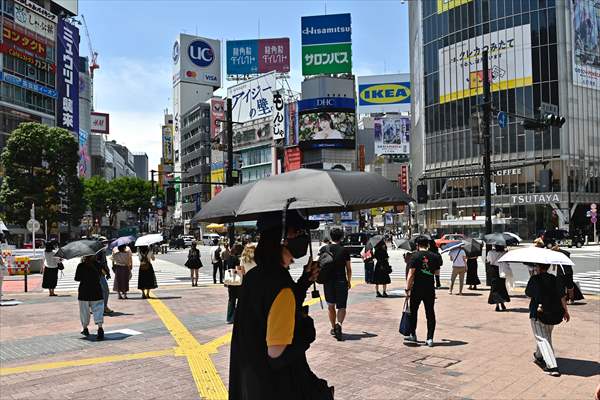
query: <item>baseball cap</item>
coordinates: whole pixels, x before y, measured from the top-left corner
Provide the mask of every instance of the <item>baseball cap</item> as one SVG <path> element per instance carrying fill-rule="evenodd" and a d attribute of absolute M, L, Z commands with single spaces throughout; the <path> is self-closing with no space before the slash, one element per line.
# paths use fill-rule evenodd
<path fill-rule="evenodd" d="M 316 229 L 320 226 L 318 221 L 311 221 L 297 210 L 287 210 L 285 225 L 301 229 Z M 257 223 L 257 228 L 259 232 L 267 231 L 276 228 L 281 228 L 283 222 L 282 218 L 282 214 L 281 210 L 276 212 L 270 212 L 261 214 L 258 218 Z"/>

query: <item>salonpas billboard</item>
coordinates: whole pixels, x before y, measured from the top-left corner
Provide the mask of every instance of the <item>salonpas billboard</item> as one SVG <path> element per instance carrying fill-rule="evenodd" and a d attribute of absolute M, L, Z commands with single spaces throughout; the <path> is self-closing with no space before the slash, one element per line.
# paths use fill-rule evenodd
<path fill-rule="evenodd" d="M 492 82 L 491 90 L 496 91 L 528 86 L 532 85 L 531 30 L 529 24 L 496 31 L 454 44 L 438 50 L 439 74 L 440 85 L 439 90 L 440 104 L 465 98 L 483 93 L 483 75 L 482 52 L 488 50 L 490 77 Z"/>
<path fill-rule="evenodd" d="M 337 14 L 335 15 L 326 15 L 302 17 L 302 72 L 304 76 L 323 74 L 351 73 L 352 67 L 351 34 L 351 14 Z"/>

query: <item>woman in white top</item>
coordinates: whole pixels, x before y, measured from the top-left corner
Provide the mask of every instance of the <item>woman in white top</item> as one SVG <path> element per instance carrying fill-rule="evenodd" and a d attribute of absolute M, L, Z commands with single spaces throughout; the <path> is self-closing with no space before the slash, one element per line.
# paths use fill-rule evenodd
<path fill-rule="evenodd" d="M 491 286 L 488 300 L 488 304 L 495 304 L 496 306 L 495 311 L 505 311 L 506 309 L 505 302 L 510 302 L 510 297 L 507 290 L 506 283 L 506 278 L 509 274 L 512 278 L 512 271 L 507 263 L 497 261 L 506 253 L 505 246 L 501 246 L 495 245 L 494 249 L 488 253 L 486 259 L 490 266 L 489 271 Z"/>
<path fill-rule="evenodd" d="M 118 292 L 118 299 L 127 299 L 127 293 L 129 290 L 129 281 L 131 277 L 132 263 L 132 253 L 130 249 L 127 245 L 123 245 L 114 249 L 112 257 L 114 277 L 113 290 Z"/>
<path fill-rule="evenodd" d="M 43 272 L 42 288 L 49 290 L 49 296 L 57 296 L 54 291 L 57 285 L 59 265 L 60 259 L 54 256 L 54 250 L 56 246 L 56 242 L 51 241 L 46 244 L 44 255 L 45 260 L 43 269 L 42 274 Z"/>

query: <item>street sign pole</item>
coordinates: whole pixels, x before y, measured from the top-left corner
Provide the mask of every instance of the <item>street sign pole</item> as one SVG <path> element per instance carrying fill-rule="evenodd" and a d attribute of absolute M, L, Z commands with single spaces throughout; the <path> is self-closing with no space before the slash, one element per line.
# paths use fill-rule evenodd
<path fill-rule="evenodd" d="M 233 126 L 232 113 L 233 115 L 232 99 L 227 97 L 227 108 L 226 115 L 227 121 L 226 125 L 227 158 L 226 181 L 226 185 L 229 187 L 233 186 Z M 234 223 L 230 223 L 228 227 L 228 234 L 230 250 L 233 245 L 235 241 L 235 227 Z"/>
<path fill-rule="evenodd" d="M 489 80 L 489 68 L 488 51 L 486 50 L 482 52 L 483 74 L 483 92 L 484 96 L 483 113 L 483 124 L 484 128 L 483 135 L 484 152 L 483 156 L 484 168 L 485 211 L 485 230 L 486 234 L 492 234 L 491 203 L 491 168 L 490 164 L 491 160 L 490 137 L 490 121 L 492 112 L 491 101 L 491 83 Z M 486 252 L 489 251 L 489 244 L 486 248 Z"/>
<path fill-rule="evenodd" d="M 36 254 L 36 238 L 35 236 L 36 232 L 35 225 L 32 230 L 32 243 L 33 255 L 35 258 Z M 36 204 L 32 203 L 31 214 L 31 219 L 35 221 L 35 205 Z"/>

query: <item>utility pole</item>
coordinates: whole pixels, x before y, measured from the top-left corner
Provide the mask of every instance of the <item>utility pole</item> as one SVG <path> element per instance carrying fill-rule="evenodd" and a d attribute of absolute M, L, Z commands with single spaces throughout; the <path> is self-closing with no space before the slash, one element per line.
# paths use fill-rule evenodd
<path fill-rule="evenodd" d="M 231 98 L 227 98 L 226 126 L 227 150 L 227 167 L 225 172 L 226 174 L 226 184 L 229 188 L 233 186 L 233 139 L 232 102 Z M 229 242 L 230 248 L 235 241 L 235 228 L 234 223 L 230 223 L 228 227 L 228 232 Z"/>
<path fill-rule="evenodd" d="M 484 152 L 483 156 L 484 170 L 485 209 L 485 234 L 492 234 L 491 205 L 491 159 L 490 138 L 491 134 L 490 129 L 492 109 L 491 88 L 491 83 L 489 77 L 489 68 L 488 51 L 486 50 L 482 52 L 483 74 L 483 92 L 484 96 L 483 113 L 483 138 Z M 488 251 L 490 246 L 488 245 Z"/>

